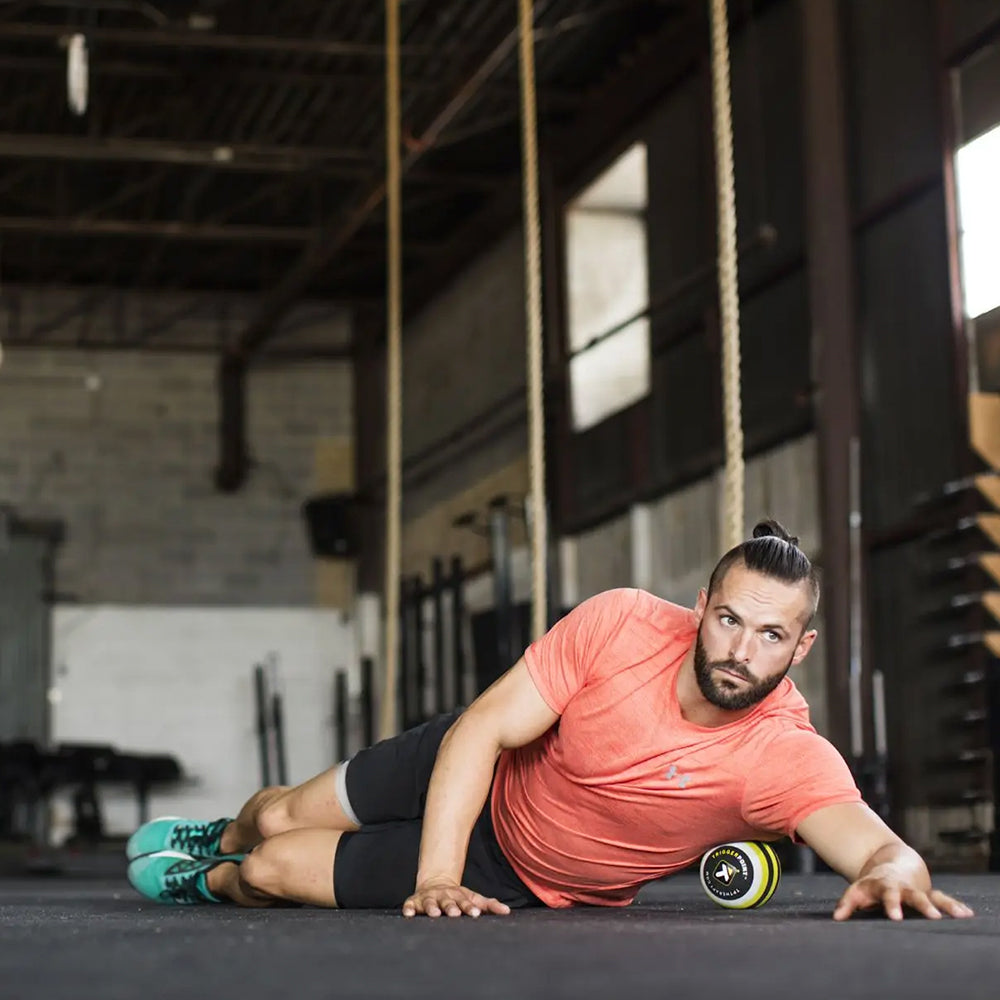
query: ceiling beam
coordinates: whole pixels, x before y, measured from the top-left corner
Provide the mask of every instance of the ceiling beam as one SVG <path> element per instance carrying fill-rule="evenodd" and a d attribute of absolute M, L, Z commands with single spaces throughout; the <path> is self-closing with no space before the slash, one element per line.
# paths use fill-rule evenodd
<path fill-rule="evenodd" d="M 203 68 L 192 66 L 179 67 L 165 63 L 100 59 L 91 63 L 89 70 L 93 78 L 110 77 L 138 80 L 202 81 L 216 83 L 222 76 L 227 83 L 272 86 L 290 84 L 314 87 L 335 86 L 380 86 L 382 81 L 382 66 L 374 66 L 372 72 L 311 71 L 296 69 L 275 69 L 226 67 L 223 73 L 217 67 L 208 65 Z M 0 59 L 0 72 L 29 73 L 51 76 L 58 85 L 63 86 L 66 69 L 65 59 L 57 57 L 2 55 Z M 538 93 L 539 107 L 553 111 L 573 111 L 587 99 L 582 93 L 539 83 Z M 421 77 L 407 74 L 401 81 L 403 91 L 439 91 L 443 88 L 440 76 Z M 488 83 L 483 89 L 500 97 L 507 97 L 516 104 L 519 94 L 517 82 L 497 80 Z"/>
<path fill-rule="evenodd" d="M 339 361 L 348 361 L 352 359 L 352 349 L 350 345 L 338 346 L 317 346 L 313 347 L 270 350 L 259 357 L 256 367 L 260 369 L 278 367 L 284 364 L 298 364 L 306 362 Z M 183 353 L 217 358 L 219 353 L 218 345 L 188 339 L 178 338 L 160 342 L 154 341 L 140 346 L 144 354 L 172 354 Z M 117 352 L 134 352 L 138 349 L 134 342 L 118 340 L 112 337 L 103 336 L 99 338 L 88 338 L 85 343 L 86 350 Z M 80 344 L 75 341 L 46 340 L 44 344 L 46 351 L 80 352 Z M 40 346 L 35 342 L 19 335 L 4 339 L 4 348 L 32 348 Z"/>
<path fill-rule="evenodd" d="M 92 44 L 122 45 L 131 49 L 146 48 L 195 49 L 260 54 L 281 54 L 294 53 L 318 56 L 338 57 L 345 56 L 373 58 L 381 62 L 384 58 L 384 46 L 381 42 L 369 43 L 327 38 L 295 37 L 255 34 L 239 35 L 170 28 L 126 29 L 107 27 L 90 27 L 76 28 L 69 25 L 20 22 L 0 22 L 0 40 L 52 40 L 58 43 L 80 29 Z M 454 48 L 448 49 L 440 46 L 404 44 L 399 48 L 402 57 L 454 53 Z"/>
<path fill-rule="evenodd" d="M 129 303 L 138 304 L 150 296 L 166 299 L 170 294 L 158 286 L 148 286 L 132 290 L 106 283 L 61 283 L 57 284 L 5 281 L 0 292 L 0 313 L 11 307 L 12 303 L 20 297 L 44 295 L 76 296 L 80 297 L 95 293 L 102 299 L 117 297 Z M 383 301 L 381 296 L 332 296 L 310 299 L 303 304 L 307 307 L 329 309 L 332 315 L 336 310 L 341 310 L 378 307 Z M 229 305 L 245 299 L 245 293 L 221 292 L 192 292 L 177 288 L 176 293 L 188 296 L 201 295 L 206 303 L 217 307 L 221 304 Z"/>
<path fill-rule="evenodd" d="M 0 133 L 0 159 L 21 159 L 86 162 L 153 163 L 188 167 L 282 174 L 313 172 L 322 177 L 350 180 L 369 178 L 375 165 L 375 155 L 363 150 L 321 147 L 215 143 L 165 139 L 100 138 L 83 136 Z M 489 191 L 505 183 L 506 178 L 494 173 L 427 169 L 409 171 L 406 182 L 425 185 Z"/>
<path fill-rule="evenodd" d="M 278 145 L 213 143 L 165 139 L 145 139 L 34 134 L 0 133 L 0 158 L 119 162 L 146 162 L 264 172 L 301 172 L 309 169 L 336 172 L 336 163 L 370 164 L 374 159 L 368 150 L 337 147 L 286 147 Z M 356 168 L 347 175 L 357 177 L 360 171 Z"/>
<path fill-rule="evenodd" d="M 303 243 L 313 239 L 314 230 L 306 227 L 287 227 L 256 225 L 218 225 L 169 221 L 146 221 L 76 217 L 16 216 L 0 216 L 0 234 L 16 233 L 61 236 L 91 236 L 172 238 L 178 240 L 204 242 L 281 243 L 288 244 Z"/>

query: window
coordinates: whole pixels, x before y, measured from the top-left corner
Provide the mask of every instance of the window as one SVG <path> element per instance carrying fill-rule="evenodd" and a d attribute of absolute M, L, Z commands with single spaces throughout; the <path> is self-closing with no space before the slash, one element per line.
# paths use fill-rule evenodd
<path fill-rule="evenodd" d="M 956 182 L 961 230 L 961 251 L 966 315 L 973 319 L 1000 306 L 1000 158 L 1000 125 L 958 148 L 956 156 Z"/>
<path fill-rule="evenodd" d="M 649 392 L 650 366 L 648 304 L 648 273 L 646 227 L 647 189 L 646 146 L 636 143 L 567 206 L 565 223 L 572 428 L 578 432 L 633 404 Z"/>

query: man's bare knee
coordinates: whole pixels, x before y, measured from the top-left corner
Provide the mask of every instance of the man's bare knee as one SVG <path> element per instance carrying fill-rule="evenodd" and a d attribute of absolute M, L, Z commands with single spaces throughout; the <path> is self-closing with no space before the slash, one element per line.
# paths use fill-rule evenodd
<path fill-rule="evenodd" d="M 280 901 L 328 907 L 336 907 L 333 889 L 333 867 L 341 832 L 331 830 L 299 829 L 264 841 L 245 857 L 239 867 L 239 896 L 256 902 L 247 905 L 259 905 L 259 901 Z"/>
<path fill-rule="evenodd" d="M 239 866 L 239 878 L 240 888 L 251 897 L 281 898 L 281 866 L 277 858 L 262 845 L 246 857 Z"/>
<path fill-rule="evenodd" d="M 293 788 L 276 786 L 262 791 L 272 794 L 263 797 L 256 816 L 256 824 L 262 838 L 267 839 L 297 828 L 291 809 Z"/>

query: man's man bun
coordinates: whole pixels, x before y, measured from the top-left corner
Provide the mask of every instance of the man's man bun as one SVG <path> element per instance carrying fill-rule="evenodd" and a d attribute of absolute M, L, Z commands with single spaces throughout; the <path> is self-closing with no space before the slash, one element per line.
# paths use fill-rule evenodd
<path fill-rule="evenodd" d="M 760 522 L 754 527 L 752 535 L 753 539 L 765 537 L 776 537 L 796 547 L 799 547 L 799 538 L 795 536 L 791 536 L 780 523 L 773 519 L 769 519 Z"/>

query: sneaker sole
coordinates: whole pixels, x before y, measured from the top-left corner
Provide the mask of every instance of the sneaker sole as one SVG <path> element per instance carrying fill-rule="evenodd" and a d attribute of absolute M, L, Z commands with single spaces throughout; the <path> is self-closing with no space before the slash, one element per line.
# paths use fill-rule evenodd
<path fill-rule="evenodd" d="M 133 889 L 145 899 L 156 901 L 134 883 L 131 876 L 131 867 L 132 861 L 141 860 L 151 856 L 174 858 L 182 860 L 195 860 L 192 856 L 181 852 L 170 850 L 164 850 L 138 856 L 129 863 L 129 870 L 127 874 L 128 880 Z"/>
<path fill-rule="evenodd" d="M 166 851 L 166 848 L 162 848 L 155 851 L 150 851 L 139 853 L 132 853 L 130 849 L 131 837 L 129 841 L 126 845 L 126 856 L 129 863 L 137 858 L 146 856 L 153 853 L 159 853 L 160 850 Z M 139 829 L 151 823 L 167 820 L 177 820 L 184 817 L 172 815 L 165 815 L 156 817 L 139 827 Z"/>

